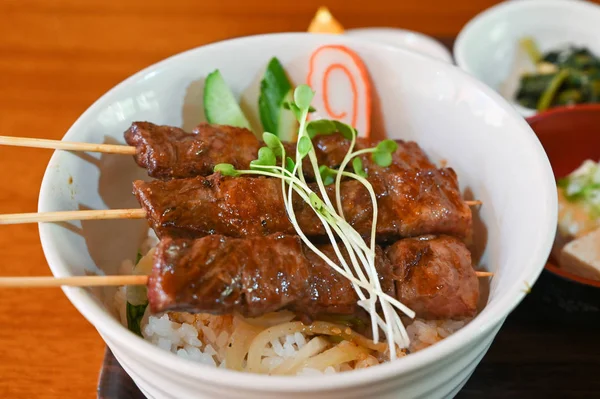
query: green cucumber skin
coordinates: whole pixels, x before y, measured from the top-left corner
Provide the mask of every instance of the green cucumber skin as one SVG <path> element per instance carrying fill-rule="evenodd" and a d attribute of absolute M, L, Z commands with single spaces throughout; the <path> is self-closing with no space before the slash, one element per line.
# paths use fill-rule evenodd
<path fill-rule="evenodd" d="M 219 70 L 215 70 L 206 77 L 204 91 L 204 110 L 206 118 L 209 123 L 234 126 L 250 129 L 250 124 L 245 116 L 233 94 L 220 73 Z"/>

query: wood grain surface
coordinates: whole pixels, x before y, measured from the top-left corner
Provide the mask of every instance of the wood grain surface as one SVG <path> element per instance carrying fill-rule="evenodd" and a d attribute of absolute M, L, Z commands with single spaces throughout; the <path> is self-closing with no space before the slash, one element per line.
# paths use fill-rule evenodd
<path fill-rule="evenodd" d="M 269 32 L 305 30 L 320 1 L 223 0 L 219 1 L 181 0 L 162 1 L 148 0 L 1 0 L 0 5 L 0 135 L 7 135 L 59 139 L 82 112 L 107 90 L 131 74 L 170 55 L 207 43 L 231 37 Z M 96 396 L 96 386 L 104 352 L 104 344 L 94 329 L 74 308 L 59 289 L 3 289 L 0 293 L 0 398 L 91 398 Z M 467 21 L 479 12 L 497 2 L 492 0 L 423 0 L 351 2 L 344 0 L 331 0 L 326 3 L 346 27 L 391 26 L 417 30 L 437 36 L 454 36 Z M 35 212 L 41 178 L 51 154 L 49 150 L 0 147 L 0 213 Z M 50 275 L 39 242 L 37 225 L 2 226 L 0 230 L 1 276 Z"/>

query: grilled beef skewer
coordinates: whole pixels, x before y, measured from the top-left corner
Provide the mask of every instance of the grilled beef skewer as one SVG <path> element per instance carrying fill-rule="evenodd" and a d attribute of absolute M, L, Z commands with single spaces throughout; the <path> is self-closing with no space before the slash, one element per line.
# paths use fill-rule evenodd
<path fill-rule="evenodd" d="M 277 234 L 265 237 L 238 239 L 215 235 L 197 239 L 180 239 L 164 238 L 159 244 L 155 254 L 153 270 L 148 283 L 148 297 L 152 312 L 179 311 L 198 313 L 226 314 L 238 312 L 248 317 L 256 317 L 269 312 L 288 309 L 310 318 L 325 314 L 350 315 L 360 311 L 357 303 L 358 297 L 350 281 L 336 272 L 315 253 L 304 245 L 298 237 Z M 386 249 L 377 248 L 376 266 L 383 291 L 415 311 L 418 317 L 437 319 L 468 317 L 475 314 L 479 294 L 478 281 L 471 263 L 470 252 L 460 240 L 448 236 L 429 236 L 401 240 Z M 331 259 L 339 263 L 331 245 L 324 245 L 319 248 Z"/>
<path fill-rule="evenodd" d="M 240 237 L 264 236 L 275 233 L 296 234 L 284 207 L 281 180 L 261 177 L 252 179 L 240 177 L 230 178 L 215 174 L 209 177 L 199 177 L 166 181 L 134 181 L 134 193 L 145 212 L 149 223 L 159 237 L 166 236 L 197 238 L 212 234 Z M 380 242 L 428 234 L 445 234 L 467 239 L 471 236 L 472 213 L 460 194 L 456 175 L 452 169 L 406 170 L 396 173 L 383 174 L 369 179 L 377 196 L 378 209 L 377 238 Z M 359 181 L 349 180 L 341 183 L 341 199 L 346 220 L 363 236 L 370 236 L 372 223 L 372 200 L 367 190 Z M 319 219 L 308 203 L 296 195 L 293 201 L 296 218 L 303 232 L 309 237 L 324 236 L 325 231 Z M 326 187 L 333 204 L 335 195 L 334 184 Z M 319 192 L 317 187 L 311 187 L 315 192 Z"/>
<path fill-rule="evenodd" d="M 258 149 L 264 145 L 249 129 L 220 125 L 201 124 L 190 134 L 177 127 L 156 125 L 148 122 L 135 122 L 125 133 L 125 139 L 128 144 L 137 148 L 135 159 L 139 166 L 147 169 L 149 176 L 163 180 L 201 176 L 207 176 L 213 173 L 214 166 L 220 163 L 230 163 L 237 169 L 248 169 L 251 161 L 257 158 Z M 387 168 L 380 167 L 372 161 L 369 154 L 361 157 L 366 171 L 370 174 L 413 168 L 436 168 L 416 143 L 397 140 L 398 148 L 394 153 L 392 165 Z M 350 142 L 338 133 L 324 136 L 317 136 L 313 141 L 319 164 L 334 168 L 339 166 L 346 155 Z M 357 139 L 355 150 L 374 147 L 378 143 L 367 139 Z M 315 178 L 307 158 L 303 169 L 307 179 Z M 286 154 L 295 156 L 296 143 L 285 143 Z"/>

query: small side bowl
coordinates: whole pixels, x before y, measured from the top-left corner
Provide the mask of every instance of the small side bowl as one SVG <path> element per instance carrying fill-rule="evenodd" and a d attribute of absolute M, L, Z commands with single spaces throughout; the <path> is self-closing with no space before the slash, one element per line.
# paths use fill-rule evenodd
<path fill-rule="evenodd" d="M 542 52 L 569 44 L 588 47 L 594 54 L 600 54 L 600 23 L 600 6 L 586 1 L 542 0 L 521 0 L 504 2 L 488 9 L 471 19 L 460 32 L 454 45 L 454 56 L 457 65 L 500 93 L 511 102 L 522 116 L 527 117 L 535 115 L 538 111 L 522 107 L 514 102 L 514 96 L 518 86 L 519 71 L 523 66 L 517 54 L 518 41 L 523 37 L 528 36 L 533 37 Z"/>
<path fill-rule="evenodd" d="M 600 159 L 600 104 L 587 104 L 568 108 L 557 108 L 537 115 L 528 119 L 530 125 L 540 140 L 548 156 L 556 179 L 566 176 L 579 166 L 585 159 L 592 159 L 596 161 Z M 540 278 L 533 291 L 535 299 L 540 300 L 541 309 L 551 317 L 560 319 L 567 322 L 594 323 L 600 324 L 600 281 L 583 278 L 558 267 L 556 260 L 550 257 Z"/>

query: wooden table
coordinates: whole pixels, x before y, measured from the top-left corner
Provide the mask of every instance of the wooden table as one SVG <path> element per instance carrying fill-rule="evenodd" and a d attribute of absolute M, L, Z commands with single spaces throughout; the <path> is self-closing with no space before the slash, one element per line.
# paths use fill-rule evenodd
<path fill-rule="evenodd" d="M 104 92 L 131 74 L 165 57 L 202 44 L 236 36 L 272 32 L 304 30 L 321 1 L 311 0 L 301 2 L 228 0 L 211 2 L 135 0 L 131 1 L 93 0 L 3 0 L 0 4 L 0 135 L 8 135 L 59 139 L 82 112 Z M 94 329 L 71 305 L 59 289 L 5 289 L 0 292 L 0 398 L 37 398 L 95 397 L 97 380 L 104 353 L 104 344 Z M 348 27 L 377 26 L 394 26 L 417 30 L 436 36 L 453 37 L 474 14 L 498 2 L 493 0 L 457 0 L 450 2 L 439 0 L 399 1 L 371 0 L 366 8 L 361 1 L 355 5 L 343 0 L 329 0 L 327 6 Z M 36 210 L 39 185 L 51 152 L 46 150 L 0 147 L 0 213 L 29 212 Z M 3 260 L 0 274 L 4 276 L 50 275 L 41 249 L 36 225 L 1 226 L 0 245 Z"/>

